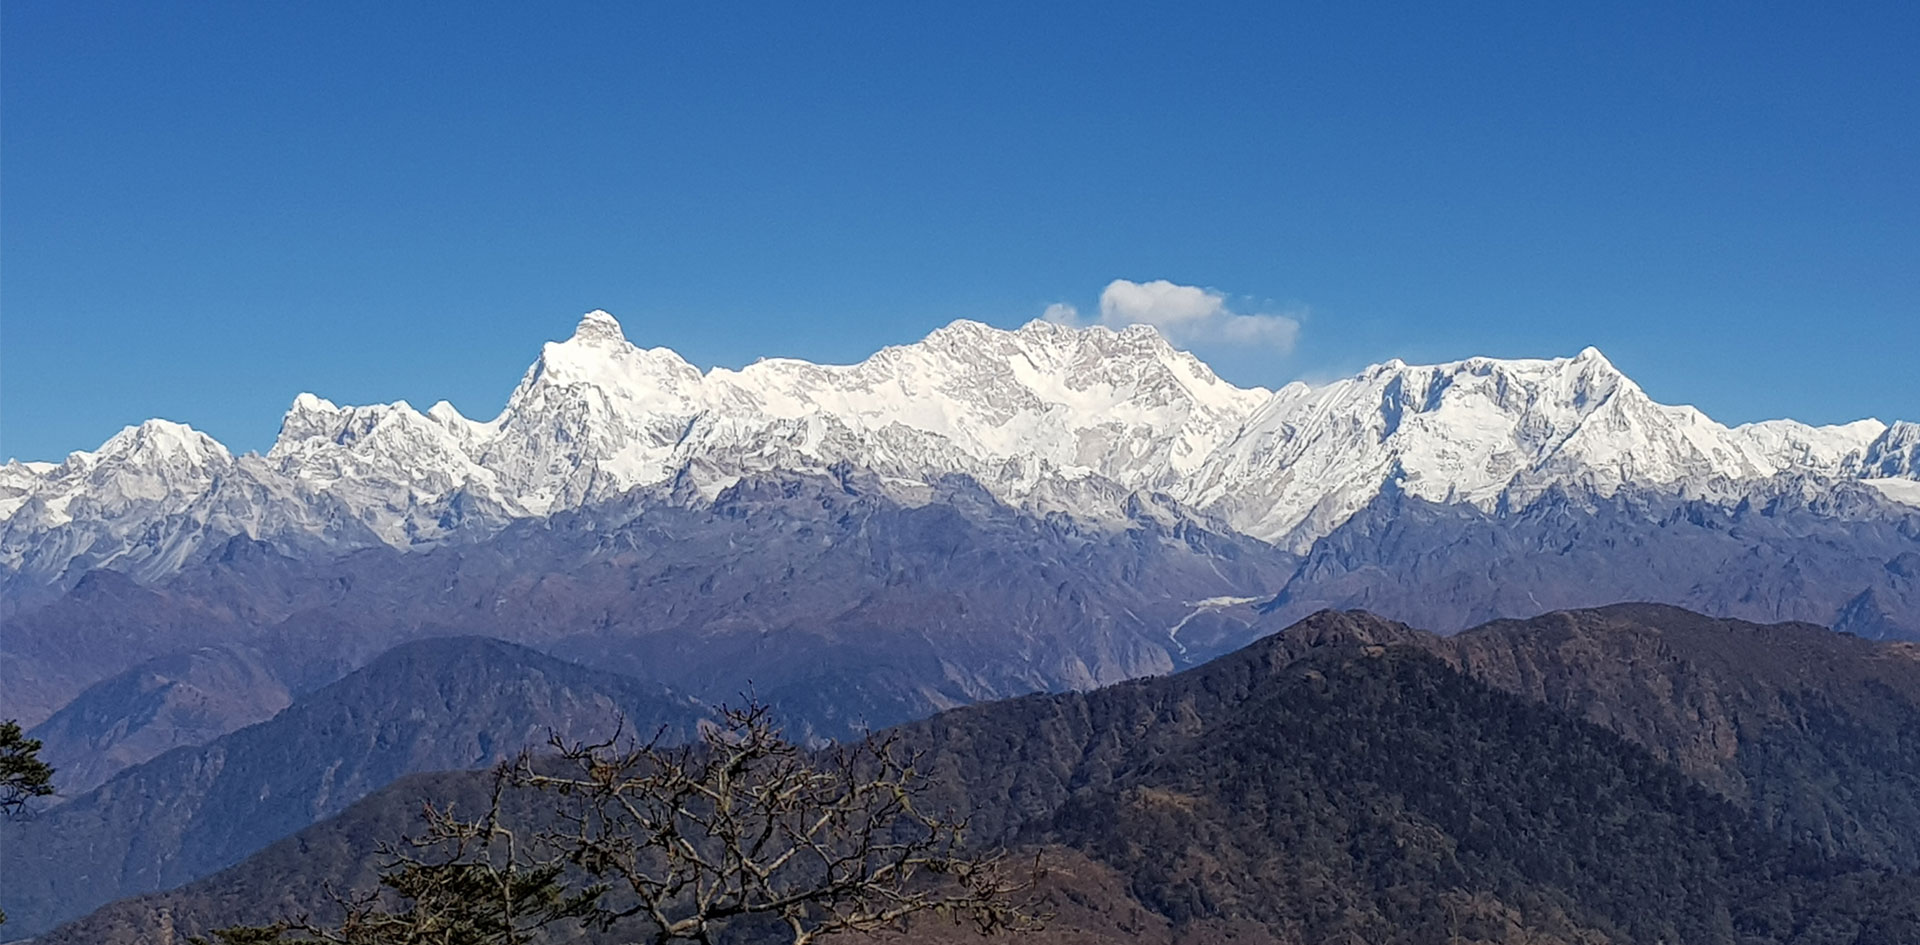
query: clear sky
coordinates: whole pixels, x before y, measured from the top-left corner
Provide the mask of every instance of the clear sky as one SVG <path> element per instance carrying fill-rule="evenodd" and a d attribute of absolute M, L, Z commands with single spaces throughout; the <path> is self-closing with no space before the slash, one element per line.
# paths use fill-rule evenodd
<path fill-rule="evenodd" d="M 1593 343 L 1661 400 L 1696 404 L 1723 421 L 1920 416 L 1920 3 L 1167 4 L 1157 10 L 1057 3 L 872 4 L 96 3 L 8 0 L 0 30 L 0 456 L 52 460 L 152 415 L 193 423 L 238 449 L 265 449 L 293 395 L 307 389 L 340 402 L 451 400 L 469 416 L 491 418 L 543 340 L 565 336 L 583 310 L 612 310 L 638 344 L 671 346 L 702 367 L 776 355 L 849 362 L 963 316 L 1013 327 L 1062 302 L 1095 321 L 1107 286 L 1109 320 L 1158 298 L 1211 304 L 1210 324 L 1286 330 L 1193 330 L 1187 340 L 1229 378 L 1248 385 L 1330 377 L 1382 359 L 1569 355 Z"/>

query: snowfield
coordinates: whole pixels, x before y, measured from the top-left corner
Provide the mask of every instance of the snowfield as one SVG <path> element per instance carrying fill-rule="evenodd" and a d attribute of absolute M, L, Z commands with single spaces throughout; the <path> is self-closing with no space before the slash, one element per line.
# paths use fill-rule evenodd
<path fill-rule="evenodd" d="M 821 472 L 845 465 L 873 472 L 908 499 L 942 476 L 967 475 L 1009 505 L 1096 521 L 1118 519 L 1136 496 L 1156 494 L 1253 537 L 1302 552 L 1389 487 L 1422 499 L 1492 510 L 1556 489 L 1603 498 L 1629 487 L 1732 503 L 1795 478 L 1812 484 L 1865 479 L 1890 501 L 1920 505 L 1920 425 L 1869 420 L 1818 428 L 1784 419 L 1728 428 L 1690 407 L 1657 404 L 1592 347 L 1569 359 L 1474 359 L 1424 366 L 1391 361 L 1326 385 L 1239 389 L 1150 328 L 1071 328 L 1038 320 L 1014 331 L 963 320 L 849 366 L 770 358 L 738 370 L 700 371 L 671 350 L 633 346 L 610 314 L 594 311 L 566 341 L 547 344 L 495 419 L 472 421 L 443 401 L 423 413 L 404 403 L 343 407 L 309 393 L 296 398 L 270 451 L 239 456 L 183 424 L 151 419 L 61 463 L 10 462 L 0 472 L 0 567 L 34 583 L 54 582 L 73 567 L 116 567 L 148 580 L 169 573 L 205 544 L 243 534 L 293 548 L 422 547 L 650 487 L 677 502 L 707 501 L 743 476 L 774 470 Z"/>

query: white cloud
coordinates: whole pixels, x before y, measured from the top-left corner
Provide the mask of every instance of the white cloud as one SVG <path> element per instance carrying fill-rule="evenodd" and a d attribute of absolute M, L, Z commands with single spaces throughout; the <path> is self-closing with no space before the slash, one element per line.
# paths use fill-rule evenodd
<path fill-rule="evenodd" d="M 1165 329 L 1204 324 L 1211 320 L 1230 316 L 1224 296 L 1219 293 L 1192 286 L 1179 285 L 1166 280 L 1138 283 L 1117 278 L 1103 290 L 1100 299 L 1101 322 L 1113 328 L 1133 324 L 1146 324 Z"/>
<path fill-rule="evenodd" d="M 1075 306 L 1062 302 L 1056 302 L 1047 306 L 1042 315 L 1043 320 L 1052 323 L 1077 327 L 1082 324 L 1078 310 Z"/>
<path fill-rule="evenodd" d="M 1298 318 L 1279 314 L 1245 314 L 1232 311 L 1225 296 L 1214 290 L 1178 284 L 1163 279 L 1140 283 L 1118 278 L 1105 287 L 1099 301 L 1099 323 L 1115 329 L 1139 323 L 1152 326 L 1177 345 L 1222 342 L 1266 347 L 1285 352 L 1292 350 L 1301 326 Z M 1086 324 L 1075 307 L 1063 302 L 1049 305 L 1041 317 L 1050 322 L 1076 326 Z"/>

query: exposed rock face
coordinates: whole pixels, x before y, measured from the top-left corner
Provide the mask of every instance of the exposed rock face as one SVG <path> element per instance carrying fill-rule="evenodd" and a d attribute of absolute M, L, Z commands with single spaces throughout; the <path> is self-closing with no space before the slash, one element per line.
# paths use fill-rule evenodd
<path fill-rule="evenodd" d="M 1920 422 L 1897 421 L 1889 426 L 1865 448 L 1863 455 L 1848 469 L 1863 479 L 1920 479 Z"/>

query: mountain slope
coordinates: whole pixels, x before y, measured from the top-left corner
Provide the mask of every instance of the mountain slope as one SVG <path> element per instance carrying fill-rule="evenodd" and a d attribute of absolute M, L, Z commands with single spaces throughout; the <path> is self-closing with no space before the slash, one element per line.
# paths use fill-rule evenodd
<path fill-rule="evenodd" d="M 1604 498 L 1629 487 L 1720 499 L 1739 494 L 1738 485 L 1789 471 L 1833 476 L 1847 455 L 1861 452 L 1881 429 L 1877 421 L 1817 429 L 1786 421 L 1729 431 L 1692 408 L 1658 405 L 1596 350 L 1589 347 L 1573 359 L 1505 361 L 1483 358 L 1423 367 L 1391 362 L 1315 389 L 1299 383 L 1282 389 L 1252 419 L 1231 445 L 1212 460 L 1185 500 L 1223 515 L 1249 534 L 1303 548 L 1367 504 L 1386 485 L 1431 502 L 1461 503 L 1484 509 L 1526 502 L 1553 487 Z"/>
<path fill-rule="evenodd" d="M 973 835 L 1041 850 L 1074 872 L 1051 889 L 1066 923 L 1036 941 L 1450 942 L 1643 943 L 1898 942 L 1920 934 L 1920 876 L 1863 868 L 1768 833 L 1757 808 L 1744 810 L 1634 744 L 1567 712 L 1606 705 L 1567 694 L 1635 691 L 1615 721 L 1661 718 L 1683 727 L 1701 698 L 1676 680 L 1701 688 L 1745 680 L 1751 693 L 1726 692 L 1722 704 L 1744 720 L 1756 694 L 1826 686 L 1841 711 L 1885 711 L 1874 686 L 1916 679 L 1909 653 L 1798 627 L 1753 627 L 1661 610 L 1618 608 L 1483 628 L 1456 640 L 1465 664 L 1535 687 L 1537 699 L 1520 698 L 1458 673 L 1443 659 L 1454 642 L 1361 614 L 1322 614 L 1201 668 L 1088 692 L 1029 697 L 949 712 L 901 730 L 909 746 L 921 749 L 940 804 L 972 812 Z M 403 781 L 231 870 L 175 891 L 115 905 L 47 937 L 46 942 L 121 942 L 152 934 L 158 918 L 183 931 L 310 906 L 324 876 L 370 879 L 367 842 L 405 830 L 420 797 L 472 797 L 485 790 L 484 776 L 443 775 Z M 1652 667 L 1620 657 L 1670 645 L 1669 659 Z M 1674 670 L 1717 649 L 1730 652 L 1688 678 Z M 1658 726 L 1622 727 L 1656 743 L 1673 736 Z M 1821 789 L 1803 770 L 1776 783 Z M 1853 671 L 1878 661 L 1883 675 L 1862 679 Z"/>
<path fill-rule="evenodd" d="M 271 718 L 290 703 L 291 695 L 256 654 L 236 647 L 205 647 L 151 659 L 115 677 L 92 686 L 28 734 L 43 743 L 42 758 L 60 772 L 60 793 L 69 797 L 84 794 L 124 768 L 141 763 L 178 746 L 203 744 L 238 729 Z"/>
<path fill-rule="evenodd" d="M 101 787 L 27 821 L 0 824 L 6 850 L 3 902 L 10 935 L 31 934 L 115 898 L 176 885 L 232 863 L 270 842 L 344 808 L 364 795 L 409 772 L 485 766 L 531 745 L 544 744 L 550 729 L 580 737 L 609 731 L 621 716 L 636 730 L 688 737 L 700 713 L 694 705 L 656 686 L 564 662 L 499 641 L 471 637 L 420 641 L 388 652 L 365 668 L 299 700 L 271 720 L 236 731 L 199 748 L 181 748 L 121 772 Z"/>
<path fill-rule="evenodd" d="M 1467 505 L 1436 503 L 1392 489 L 1382 493 L 1315 545 L 1281 592 L 1265 605 L 1287 622 L 1325 608 L 1361 608 L 1445 632 L 1493 619 L 1630 600 L 1660 601 L 1718 615 L 1766 621 L 1802 620 L 1878 638 L 1920 639 L 1920 514 L 1886 502 L 1870 488 L 1855 483 L 1807 494 L 1798 482 L 1782 481 L 1736 505 L 1626 489 L 1604 499 L 1553 490 L 1525 505 L 1485 511 Z"/>
<path fill-rule="evenodd" d="M 1734 808 L 1614 736 L 1473 682 L 1414 649 L 1327 651 L 1301 661 L 1180 750 L 1141 763 L 1104 790 L 1080 792 L 1056 813 L 1046 833 L 1130 874 L 1138 898 L 1179 925 L 1253 921 L 1281 940 L 1326 941 L 1345 936 L 1368 942 L 1441 942 L 1466 932 L 1511 940 L 1655 942 L 1757 942 L 1798 940 L 1806 923 L 1832 923 L 1870 940 L 1896 941 L 1920 931 L 1919 879 L 1853 871 L 1767 837 Z"/>
<path fill-rule="evenodd" d="M 591 312 L 568 340 L 548 344 L 494 420 L 469 421 L 447 405 L 341 407 L 308 394 L 297 398 L 267 456 L 235 456 L 188 429 L 157 420 L 59 464 L 11 464 L 0 475 L 0 613 L 14 630 L 0 656 L 0 709 L 35 725 L 91 685 L 147 660 L 206 646 L 255 646 L 294 690 L 322 684 L 405 638 L 455 631 L 544 640 L 582 659 L 640 650 L 721 686 L 842 692 L 856 715 L 887 722 L 977 699 L 1164 671 L 1246 642 L 1244 614 L 1207 601 L 1276 597 L 1290 618 L 1324 607 L 1367 607 L 1440 629 L 1622 599 L 1661 600 L 1737 617 L 1810 620 L 1877 637 L 1920 638 L 1920 595 L 1909 556 L 1920 555 L 1920 479 L 1911 478 L 1915 425 L 1869 421 L 1821 429 L 1783 420 L 1726 429 L 1690 409 L 1658 405 L 1595 350 L 1567 359 L 1381 365 L 1339 382 L 1271 391 L 1236 389 L 1150 331 L 1032 325 L 1010 332 L 964 321 L 847 367 L 777 359 L 703 374 L 670 351 L 632 346 L 609 315 Z M 935 544 L 1003 558 L 991 579 L 1017 582 L 1060 632 L 1021 632 L 976 663 L 957 639 L 1008 614 L 941 577 L 928 548 L 869 552 L 910 557 L 884 578 L 826 542 L 881 545 L 824 504 L 784 539 L 733 520 L 796 513 L 783 481 L 845 482 L 893 519 L 945 504 L 961 518 Z M 785 605 L 743 588 L 723 613 L 698 589 L 735 567 L 760 582 L 802 580 L 764 541 L 831 562 Z M 507 620 L 515 592 L 544 583 L 607 605 L 572 608 L 564 632 L 544 613 Z M 1032 576 L 1083 556 L 1103 579 L 1045 590 Z M 670 618 L 620 611 L 636 580 L 660 596 Z M 703 559 L 606 545 L 607 537 L 692 544 Z M 884 664 L 879 679 L 836 679 L 834 666 Z M 696 655 L 721 650 L 751 673 L 699 666 Z M 1310 558 L 1290 579 L 1270 576 L 1295 551 Z M 105 569 L 141 585 L 101 594 Z M 519 566 L 476 575 L 472 562 L 510 558 Z M 1175 556 L 1141 547 L 1150 539 L 1190 546 Z M 833 640 L 745 634 L 797 629 Z M 826 609 L 803 616 L 792 603 L 804 598 Z"/>
<path fill-rule="evenodd" d="M 1875 637 L 1920 639 L 1920 479 L 1911 478 L 1915 425 L 1872 421 L 1817 428 L 1782 420 L 1727 429 L 1689 408 L 1659 405 L 1595 350 L 1565 359 L 1379 365 L 1344 381 L 1270 391 L 1236 389 L 1150 330 L 1069 329 L 1040 322 L 1010 332 L 964 321 L 846 367 L 779 359 L 701 373 L 671 351 L 632 346 L 609 315 L 590 312 L 569 339 L 547 345 L 495 419 L 469 421 L 448 405 L 341 407 L 307 394 L 296 399 L 269 454 L 234 457 L 201 434 L 157 420 L 59 464 L 12 464 L 0 476 L 0 611 L 13 631 L 0 655 L 0 711 L 36 725 L 86 688 L 144 661 L 207 646 L 249 646 L 295 692 L 322 685 L 403 640 L 461 631 L 504 636 L 580 659 L 628 658 L 627 670 L 687 675 L 715 697 L 752 686 L 815 703 L 796 710 L 823 735 L 1024 691 L 1089 686 L 1184 666 L 1251 640 L 1242 599 L 1269 599 L 1288 618 L 1324 607 L 1364 607 L 1440 629 L 1622 599 L 1657 600 L 1748 619 L 1804 619 Z M 977 590 L 1005 586 L 1014 605 Z"/>
<path fill-rule="evenodd" d="M 1900 421 L 1887 426 L 1883 432 L 1866 446 L 1858 460 L 1850 464 L 1850 471 L 1865 479 L 1920 479 L 1920 423 Z"/>
<path fill-rule="evenodd" d="M 933 484 L 920 504 L 901 503 L 870 475 L 766 476 L 740 481 L 710 501 L 685 507 L 643 496 L 512 524 L 489 540 L 410 553 L 379 547 L 303 564 L 253 544 L 235 543 L 156 590 L 134 586 L 116 573 L 89 581 L 117 591 L 88 608 L 79 599 L 19 617 L 23 651 L 7 654 L 20 675 L 59 683 L 69 693 L 154 655 L 205 645 L 244 645 L 259 651 L 278 679 L 295 692 L 326 683 L 403 640 L 456 633 L 492 635 L 665 683 L 715 702 L 753 689 L 820 735 L 890 724 L 969 702 L 1046 689 L 1086 687 L 1175 668 L 1246 640 L 1217 616 L 1191 621 L 1175 641 L 1167 633 L 1204 600 L 1271 593 L 1294 568 L 1294 558 L 1260 543 L 1211 530 L 1163 500 L 1135 496 L 1118 522 L 1092 526 L 1067 517 L 1039 517 L 1006 507 L 967 479 Z M 170 612 L 147 598 L 228 617 L 218 624 L 146 620 Z M 103 645 L 87 645 L 82 628 L 96 624 Z"/>
<path fill-rule="evenodd" d="M 1708 617 L 1672 607 L 1636 604 L 1494 622 L 1447 639 L 1416 641 L 1482 681 L 1613 730 L 1741 806 L 1773 833 L 1827 852 L 1920 873 L 1920 644 L 1873 642 L 1804 623 L 1760 624 Z"/>
<path fill-rule="evenodd" d="M 29 727 L 38 725 L 88 687 L 151 659 L 236 639 L 244 625 L 224 602 L 142 585 L 120 572 L 100 569 L 81 578 L 69 592 L 37 608 L 6 616 L 5 646 L 0 649 L 0 672 L 5 684 L 0 696 L 0 713 Z"/>
<path fill-rule="evenodd" d="M 1147 329 L 1078 331 L 1038 322 L 1012 333 L 960 321 L 914 345 L 884 349 L 862 364 L 840 368 L 781 359 L 703 375 L 669 350 L 635 348 L 605 312 L 585 316 L 570 339 L 546 345 L 499 416 L 486 424 L 467 420 L 443 402 L 424 415 L 403 404 L 341 408 L 309 394 L 297 398 L 267 456 L 233 459 L 200 433 L 160 421 L 122 433 L 96 454 L 76 453 L 63 464 L 10 464 L 0 476 L 0 564 L 30 582 L 57 581 L 62 573 L 113 564 L 150 578 L 178 567 L 190 546 L 243 533 L 291 547 L 419 546 L 467 533 L 484 534 L 507 520 L 569 509 L 682 477 L 709 496 L 745 474 L 775 470 L 822 472 L 848 461 L 885 477 L 925 483 L 956 473 L 971 476 L 1010 502 L 1075 490 L 1089 476 L 1124 492 L 1162 487 L 1227 440 L 1267 393 L 1236 389 Z M 169 481 L 162 505 L 87 502 L 104 480 L 144 478 L 154 461 L 122 442 L 148 438 L 149 428 L 215 453 Z M 165 547 L 151 547 L 156 520 L 168 523 Z M 1101 515 L 1112 507 L 1079 501 L 1076 510 Z"/>

